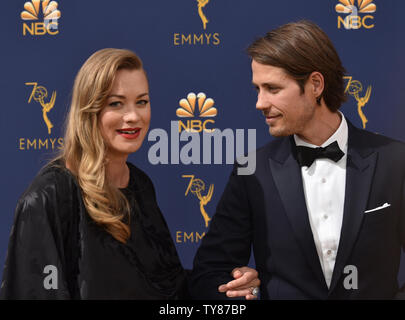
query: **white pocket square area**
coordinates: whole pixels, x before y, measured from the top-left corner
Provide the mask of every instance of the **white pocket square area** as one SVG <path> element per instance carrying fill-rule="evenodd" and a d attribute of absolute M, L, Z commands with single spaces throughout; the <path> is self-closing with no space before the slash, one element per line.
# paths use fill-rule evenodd
<path fill-rule="evenodd" d="M 385 202 L 382 206 L 376 207 L 376 208 L 365 211 L 365 213 L 368 213 L 380 210 L 391 206 L 390 204 L 386 203 Z"/>

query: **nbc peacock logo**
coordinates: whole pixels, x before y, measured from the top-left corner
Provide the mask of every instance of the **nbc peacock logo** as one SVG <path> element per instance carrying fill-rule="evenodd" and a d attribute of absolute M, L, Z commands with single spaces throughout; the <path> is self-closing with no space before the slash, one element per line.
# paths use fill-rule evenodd
<path fill-rule="evenodd" d="M 180 99 L 179 104 L 180 108 L 176 109 L 176 115 L 181 118 L 190 118 L 195 117 L 196 109 L 198 103 L 198 117 L 205 118 L 211 118 L 216 116 L 218 112 L 217 108 L 214 107 L 215 101 L 211 98 L 207 98 L 205 93 L 201 92 L 196 95 L 196 94 L 192 92 L 187 95 L 187 98 Z M 179 132 L 185 130 L 191 132 L 199 132 L 204 131 L 208 132 L 212 132 L 216 129 L 208 129 L 206 125 L 210 123 L 212 124 L 216 122 L 211 119 L 207 119 L 203 121 L 198 119 L 188 119 L 184 122 L 179 119 Z"/>
<path fill-rule="evenodd" d="M 21 13 L 21 19 L 28 22 L 23 22 L 23 35 L 26 36 L 28 32 L 31 36 L 51 35 L 55 35 L 59 33 L 59 26 L 58 21 L 61 17 L 61 13 L 58 9 L 58 4 L 56 1 L 44 0 L 33 0 L 24 3 L 24 9 Z M 37 21 L 43 18 L 43 22 L 39 22 Z"/>
<path fill-rule="evenodd" d="M 338 20 L 337 25 L 340 30 L 343 24 L 344 29 L 350 30 L 363 28 L 368 29 L 374 28 L 375 25 L 369 22 L 368 20 L 374 20 L 374 16 L 370 14 L 377 12 L 376 11 L 377 7 L 373 2 L 373 0 L 339 0 L 339 3 L 335 7 L 336 12 L 340 14 L 347 14 L 347 17 L 338 16 Z"/>

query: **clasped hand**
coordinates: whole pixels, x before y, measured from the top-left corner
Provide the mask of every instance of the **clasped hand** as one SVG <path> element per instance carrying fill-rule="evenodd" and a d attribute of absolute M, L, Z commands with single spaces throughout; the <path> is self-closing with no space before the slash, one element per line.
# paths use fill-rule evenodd
<path fill-rule="evenodd" d="M 248 300 L 256 299 L 258 297 L 252 294 L 252 289 L 260 286 L 260 281 L 258 277 L 258 272 L 254 269 L 247 267 L 240 267 L 232 270 L 231 275 L 236 279 L 224 284 L 223 284 L 218 287 L 218 291 L 224 293 L 229 297 L 244 297 Z"/>

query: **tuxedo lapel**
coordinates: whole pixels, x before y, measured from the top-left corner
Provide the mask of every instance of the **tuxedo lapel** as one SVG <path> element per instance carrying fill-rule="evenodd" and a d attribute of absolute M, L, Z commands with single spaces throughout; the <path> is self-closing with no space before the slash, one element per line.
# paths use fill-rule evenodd
<path fill-rule="evenodd" d="M 348 149 L 346 175 L 346 180 L 345 199 L 342 226 L 340 237 L 339 245 L 329 293 L 333 291 L 343 272 L 358 234 L 364 215 L 372 183 L 372 179 L 377 160 L 377 153 L 373 150 L 367 147 L 367 141 L 362 140 L 362 132 L 354 127 L 348 122 L 349 133 L 348 140 Z"/>
<path fill-rule="evenodd" d="M 280 146 L 271 152 L 269 162 L 272 176 L 278 191 L 287 215 L 298 243 L 302 249 L 309 265 L 316 276 L 324 285 L 326 291 L 327 288 L 314 241 L 308 215 L 305 199 L 302 180 L 301 169 L 297 162 L 293 148 L 294 145 L 291 138 L 283 138 Z"/>

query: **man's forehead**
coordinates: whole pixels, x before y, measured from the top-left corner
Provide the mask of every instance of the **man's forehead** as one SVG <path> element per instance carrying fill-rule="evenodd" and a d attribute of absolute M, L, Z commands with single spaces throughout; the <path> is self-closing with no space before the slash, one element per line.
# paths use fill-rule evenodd
<path fill-rule="evenodd" d="M 278 82 L 287 80 L 291 78 L 283 68 L 281 68 L 274 66 L 269 65 L 261 64 L 253 60 L 252 61 L 252 72 L 253 82 L 257 81 L 264 82 L 272 81 L 273 82 Z"/>

